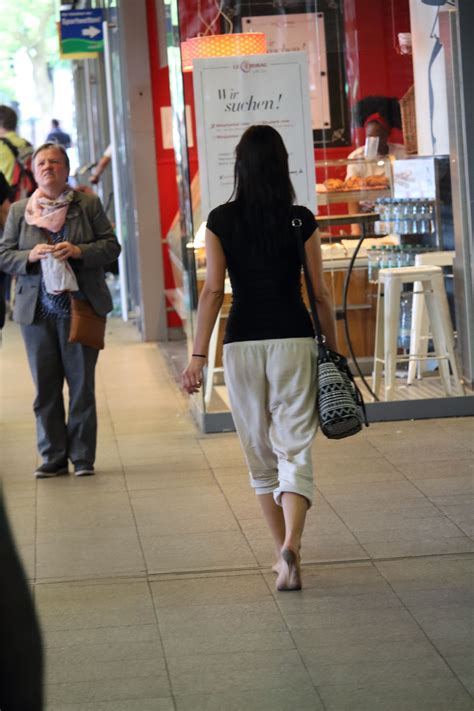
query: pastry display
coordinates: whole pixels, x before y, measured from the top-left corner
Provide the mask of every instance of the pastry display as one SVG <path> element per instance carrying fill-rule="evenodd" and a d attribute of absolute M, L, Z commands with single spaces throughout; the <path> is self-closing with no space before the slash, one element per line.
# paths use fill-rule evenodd
<path fill-rule="evenodd" d="M 365 179 L 359 176 L 352 176 L 347 178 L 345 182 L 345 190 L 351 191 L 354 190 L 363 190 L 366 186 Z"/>
<path fill-rule="evenodd" d="M 329 192 L 343 192 L 369 190 L 389 189 L 389 180 L 387 176 L 383 175 L 374 175 L 369 177 L 352 176 L 344 180 L 333 178 L 328 178 L 322 183 L 317 184 L 316 188 L 318 193 Z"/>
<path fill-rule="evenodd" d="M 365 178 L 366 188 L 374 188 L 385 189 L 389 187 L 389 181 L 387 177 L 383 175 L 372 175 Z"/>
<path fill-rule="evenodd" d="M 334 191 L 343 190 L 345 186 L 345 185 L 344 181 L 339 179 L 327 179 L 324 181 L 324 185 L 327 191 Z"/>

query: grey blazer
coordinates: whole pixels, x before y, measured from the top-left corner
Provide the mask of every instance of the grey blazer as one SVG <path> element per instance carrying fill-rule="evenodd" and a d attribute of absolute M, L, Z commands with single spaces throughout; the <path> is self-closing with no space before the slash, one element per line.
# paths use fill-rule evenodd
<path fill-rule="evenodd" d="M 111 296 L 105 280 L 104 266 L 114 261 L 120 253 L 121 249 L 110 223 L 97 196 L 76 191 L 67 213 L 65 239 L 81 247 L 82 259 L 70 260 L 77 276 L 79 287 L 99 315 L 105 316 L 113 307 Z M 24 218 L 25 209 L 28 198 L 12 204 L 0 243 L 0 270 L 17 276 L 13 319 L 24 325 L 30 325 L 34 319 L 41 278 L 41 269 L 40 262 L 28 263 L 29 252 L 37 244 L 46 240 L 41 230 L 35 226 L 27 224 Z"/>

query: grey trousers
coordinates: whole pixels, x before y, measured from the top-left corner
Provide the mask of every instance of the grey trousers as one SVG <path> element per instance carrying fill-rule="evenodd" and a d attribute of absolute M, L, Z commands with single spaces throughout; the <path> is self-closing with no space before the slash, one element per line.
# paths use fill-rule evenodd
<path fill-rule="evenodd" d="M 92 465 L 95 460 L 97 432 L 97 421 L 95 395 L 95 368 L 98 356 L 98 350 L 76 344 L 68 343 L 70 320 L 66 319 L 37 319 L 30 325 L 21 325 L 22 333 L 25 344 L 31 372 L 36 388 L 36 396 L 33 407 L 36 418 L 38 449 L 45 463 L 64 463 L 69 459 L 73 462 L 85 462 Z M 66 421 L 63 393 L 64 380 L 66 380 L 69 391 L 69 408 L 67 422 Z"/>

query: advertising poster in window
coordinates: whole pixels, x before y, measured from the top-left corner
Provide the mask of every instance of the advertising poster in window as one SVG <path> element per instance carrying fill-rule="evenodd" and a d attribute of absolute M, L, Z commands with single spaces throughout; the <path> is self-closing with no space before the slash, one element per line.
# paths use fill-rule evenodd
<path fill-rule="evenodd" d="M 327 57 L 324 17 L 322 13 L 294 13 L 287 15 L 267 15 L 252 17 L 242 17 L 242 24 L 245 32 L 262 32 L 266 35 L 267 49 L 268 53 L 294 51 L 305 51 L 308 55 L 310 100 L 313 130 L 325 129 L 331 126 Z"/>
<path fill-rule="evenodd" d="M 193 73 L 202 209 L 203 218 L 216 206 L 229 200 L 233 189 L 234 150 L 243 132 L 252 124 L 267 124 L 273 126 L 281 135 L 288 151 L 290 172 L 298 203 L 316 212 L 315 173 L 307 59 L 306 52 L 287 52 L 274 54 L 202 59 L 193 60 Z"/>

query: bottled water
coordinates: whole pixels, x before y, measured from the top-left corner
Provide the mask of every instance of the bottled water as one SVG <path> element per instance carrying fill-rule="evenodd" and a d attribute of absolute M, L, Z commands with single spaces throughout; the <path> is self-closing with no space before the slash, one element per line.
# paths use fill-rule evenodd
<path fill-rule="evenodd" d="M 398 347 L 408 352 L 410 345 L 411 324 L 412 312 L 412 306 L 413 296 L 412 292 L 403 292 L 401 297 L 400 308 L 400 320 L 399 324 Z"/>
<path fill-rule="evenodd" d="M 380 251 L 374 246 L 368 251 L 368 281 L 371 283 L 377 283 L 378 279 L 378 274 L 380 266 Z"/>
<path fill-rule="evenodd" d="M 113 310 L 110 315 L 113 316 L 117 316 L 121 315 L 121 303 L 120 286 L 119 277 L 112 274 L 107 274 L 106 278 L 106 282 L 108 287 L 111 294 L 113 305 Z"/>

